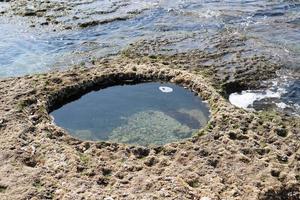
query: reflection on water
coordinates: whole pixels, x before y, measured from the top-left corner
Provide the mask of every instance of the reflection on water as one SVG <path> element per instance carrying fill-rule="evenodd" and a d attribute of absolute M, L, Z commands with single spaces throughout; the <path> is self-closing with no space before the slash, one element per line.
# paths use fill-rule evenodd
<path fill-rule="evenodd" d="M 106 140 L 125 143 L 145 145 L 154 144 L 160 145 L 190 137 L 207 123 L 209 115 L 208 107 L 202 102 L 200 98 L 193 93 L 179 86 L 173 84 L 149 83 L 110 87 L 99 91 L 90 93 L 81 97 L 80 99 L 70 103 L 51 113 L 56 124 L 67 129 L 73 135 L 81 139 L 90 140 Z M 169 93 L 165 93 L 159 90 L 160 85 L 170 87 L 174 90 Z"/>

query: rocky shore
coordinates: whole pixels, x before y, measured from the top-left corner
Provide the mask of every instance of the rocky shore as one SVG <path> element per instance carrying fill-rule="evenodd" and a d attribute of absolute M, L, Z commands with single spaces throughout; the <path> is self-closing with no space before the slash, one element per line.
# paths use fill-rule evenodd
<path fill-rule="evenodd" d="M 160 36 L 153 36 L 153 40 L 139 39 L 113 56 L 104 58 L 92 57 L 92 52 L 71 52 L 73 57 L 85 55 L 87 61 L 66 70 L 52 71 L 47 73 L 0 79 L 0 199 L 98 199 L 105 200 L 132 199 L 163 199 L 238 200 L 242 199 L 277 200 L 300 200 L 300 118 L 270 110 L 250 112 L 231 105 L 228 100 L 229 94 L 243 90 L 261 88 L 261 81 L 276 77 L 276 72 L 283 67 L 283 62 L 271 53 L 264 54 L 265 47 L 257 37 L 247 35 L 233 27 L 211 33 L 195 32 L 188 34 L 189 26 L 182 35 L 180 31 L 172 35 L 172 31 Z M 160 146 L 145 147 L 108 142 L 82 141 L 71 136 L 68 132 L 54 124 L 49 114 L 53 110 L 91 91 L 119 84 L 148 82 L 149 81 L 165 81 L 187 87 L 207 101 L 211 112 L 211 119 L 193 138 Z M 26 24 L 25 29 L 49 33 L 78 30 L 112 22 L 130 19 L 154 7 L 155 3 L 139 3 L 135 1 L 106 1 L 100 5 L 96 0 L 82 1 L 32 0 L 0 0 L 0 20 L 10 24 L 16 21 Z M 162 24 L 151 27 L 161 32 L 180 28 Z M 87 39 L 78 45 L 92 46 L 96 41 Z M 147 29 L 136 34 L 141 35 L 154 33 Z M 177 11 L 165 9 L 174 15 L 176 20 Z M 185 16 L 194 14 L 187 12 Z M 269 48 L 270 53 L 275 49 Z M 149 22 L 145 20 L 143 26 Z"/>
<path fill-rule="evenodd" d="M 300 173 L 299 129 L 300 125 L 299 119 L 280 115 L 274 112 L 247 112 L 233 106 L 221 96 L 211 80 L 207 79 L 202 71 L 175 69 L 177 65 L 165 65 L 159 62 L 143 62 L 139 63 L 122 57 L 95 63 L 96 67 L 88 68 L 79 67 L 63 72 L 55 72 L 0 80 L 1 101 L 0 106 L 1 157 L 0 172 L 0 199 L 202 199 L 299 199 Z M 210 121 L 204 129 L 200 130 L 197 136 L 182 142 L 168 144 L 163 146 L 143 147 L 105 142 L 80 141 L 72 137 L 61 128 L 54 125 L 48 112 L 92 90 L 128 82 L 158 81 L 157 80 L 167 81 L 188 87 L 208 101 L 212 114 Z"/>

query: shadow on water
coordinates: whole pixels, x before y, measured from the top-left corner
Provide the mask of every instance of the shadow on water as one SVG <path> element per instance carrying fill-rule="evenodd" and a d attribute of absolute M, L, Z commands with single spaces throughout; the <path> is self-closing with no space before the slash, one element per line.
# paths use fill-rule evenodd
<path fill-rule="evenodd" d="M 186 113 L 183 113 L 175 110 L 173 111 L 169 110 L 165 110 L 164 113 L 180 122 L 183 124 L 187 125 L 189 128 L 193 129 L 197 129 L 202 126 L 203 126 L 199 120 L 192 116 Z"/>

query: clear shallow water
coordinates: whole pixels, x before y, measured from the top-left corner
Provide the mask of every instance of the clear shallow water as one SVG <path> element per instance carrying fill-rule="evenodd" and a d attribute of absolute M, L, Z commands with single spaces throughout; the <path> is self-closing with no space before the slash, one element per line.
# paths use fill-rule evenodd
<path fill-rule="evenodd" d="M 73 136 L 85 140 L 105 140 L 124 143 L 144 145 L 145 146 L 152 144 L 160 145 L 190 137 L 200 129 L 206 125 L 209 117 L 209 110 L 206 103 L 202 102 L 200 98 L 185 88 L 169 83 L 157 83 L 145 83 L 134 85 L 114 86 L 84 95 L 80 99 L 67 104 L 51 113 L 54 118 L 55 123 L 69 131 Z"/>
<path fill-rule="evenodd" d="M 73 25 L 77 21 L 98 18 L 108 19 L 130 13 L 136 10 L 139 14 L 122 21 L 114 21 L 101 25 L 79 30 L 37 34 L 34 30 L 18 24 L 10 25 L 0 22 L 0 77 L 16 76 L 47 71 L 55 69 L 63 69 L 79 63 L 88 63 L 93 59 L 117 53 L 132 43 L 142 39 L 148 40 L 165 38 L 174 39 L 171 44 L 163 45 L 152 53 L 167 53 L 184 52 L 194 49 L 198 49 L 209 52 L 218 50 L 218 44 L 223 40 L 224 34 L 233 38 L 237 35 L 245 36 L 246 40 L 244 46 L 232 47 L 244 50 L 241 56 L 248 57 L 255 55 L 263 55 L 270 56 L 275 61 L 283 63 L 284 69 L 278 73 L 278 78 L 265 83 L 268 89 L 274 92 L 284 90 L 289 92 L 280 93 L 276 100 L 277 104 L 284 103 L 292 109 L 299 107 L 299 95 L 300 47 L 300 2 L 290 0 L 264 1 L 260 0 L 240 1 L 202 1 L 166 0 L 162 1 L 154 0 L 145 2 L 141 1 L 128 1 L 128 5 L 122 7 L 122 2 L 105 0 L 79 4 L 75 1 L 73 3 L 78 5 L 70 12 L 74 14 L 83 14 L 83 18 L 74 19 L 72 14 L 69 18 L 59 19 Z M 240 66 L 229 63 L 236 58 L 234 54 L 221 56 L 217 60 L 226 65 L 229 72 L 233 71 Z M 244 91 L 260 95 L 267 91 Z M 0 2 L 4 10 L 8 3 Z M 206 63 L 215 63 L 215 60 L 210 60 Z M 244 101 L 244 95 L 238 101 Z M 86 13 L 93 13 L 87 16 Z M 103 7 L 98 9 L 99 5 Z M 298 110 L 294 111 L 299 114 Z"/>

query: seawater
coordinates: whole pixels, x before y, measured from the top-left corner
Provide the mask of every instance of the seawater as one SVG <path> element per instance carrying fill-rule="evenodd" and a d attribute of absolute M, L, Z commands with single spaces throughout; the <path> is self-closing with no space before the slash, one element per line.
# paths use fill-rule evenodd
<path fill-rule="evenodd" d="M 67 104 L 51 113 L 55 123 L 69 131 L 71 135 L 83 140 L 96 140 L 118 142 L 132 144 L 137 144 L 146 146 L 152 144 L 159 145 L 180 140 L 191 137 L 198 132 L 200 128 L 204 127 L 209 119 L 209 108 L 200 98 L 192 92 L 180 86 L 174 84 L 153 82 L 133 85 L 114 86 L 88 93 L 77 100 Z"/>
<path fill-rule="evenodd" d="M 283 69 L 278 72 L 277 78 L 268 83 L 267 90 L 251 91 L 245 91 L 251 99 L 257 94 L 259 101 L 267 99 L 266 103 L 283 106 L 299 115 L 300 99 L 300 19 L 300 1 L 289 0 L 283 1 L 263 1 L 259 0 L 239 1 L 230 0 L 226 1 L 199 1 L 167 0 L 163 1 L 151 0 L 146 3 L 141 1 L 129 1 L 128 6 L 109 14 L 105 14 L 96 17 L 108 18 L 112 16 L 121 16 L 123 12 L 135 10 L 142 11 L 138 15 L 123 21 L 113 21 L 109 23 L 93 27 L 60 32 L 45 33 L 35 33 L 34 28 L 29 28 L 23 25 L 5 23 L 0 20 L 0 77 L 22 76 L 23 75 L 68 68 L 81 63 L 88 65 L 91 59 L 117 54 L 130 44 L 143 39 L 148 40 L 155 40 L 163 38 L 168 38 L 172 40 L 171 44 L 163 45 L 153 54 L 184 52 L 195 49 L 207 52 L 214 51 L 225 34 L 233 38 L 237 35 L 243 35 L 245 39 L 244 45 L 235 47 L 244 50 L 241 56 L 258 55 L 266 55 L 283 64 Z M 91 1 L 83 6 L 75 6 L 78 13 L 84 13 L 94 9 L 105 9 L 112 1 L 105 0 L 103 1 Z M 235 71 L 239 66 L 230 64 L 235 55 L 221 55 L 217 60 L 211 59 L 207 63 L 221 62 L 229 72 Z M 278 93 L 280 97 L 270 98 L 266 95 L 264 99 L 260 98 L 269 91 Z M 249 101 L 243 94 L 238 101 Z M 4 9 L 7 3 L 0 1 L 0 8 Z M 77 1 L 71 0 L 70 3 L 76 5 Z M 74 23 L 70 17 L 69 23 Z M 250 106 L 255 105 L 254 101 Z M 99 8 L 98 5 L 104 5 Z"/>

